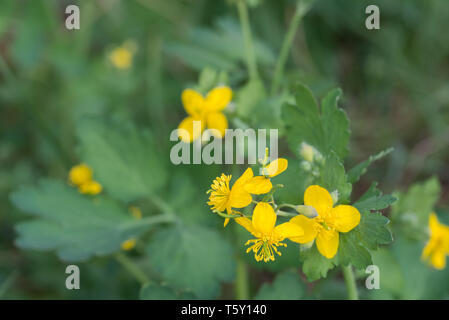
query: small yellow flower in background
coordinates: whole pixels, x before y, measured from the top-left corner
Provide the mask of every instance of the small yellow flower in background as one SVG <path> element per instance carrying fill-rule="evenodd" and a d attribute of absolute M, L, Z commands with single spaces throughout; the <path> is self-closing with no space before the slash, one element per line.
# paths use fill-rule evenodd
<path fill-rule="evenodd" d="M 359 212 L 355 207 L 348 205 L 339 205 L 333 208 L 333 201 L 330 193 L 325 189 L 317 185 L 312 185 L 307 188 L 304 195 L 304 205 L 313 207 L 317 211 L 317 216 L 313 218 L 309 218 L 303 215 L 299 215 L 291 219 L 290 221 L 302 227 L 304 231 L 304 236 L 289 239 L 293 241 L 304 244 L 312 241 L 316 238 L 316 244 L 319 252 L 325 257 L 329 259 L 333 258 L 337 254 L 339 243 L 339 232 L 347 233 L 359 224 L 361 216 Z"/>
<path fill-rule="evenodd" d="M 102 191 L 102 186 L 97 182 L 93 180 L 93 171 L 90 167 L 85 164 L 80 164 L 71 168 L 69 172 L 69 182 L 74 185 L 78 187 L 79 192 L 85 194 L 96 195 Z"/>
<path fill-rule="evenodd" d="M 449 255 L 449 227 L 439 222 L 435 213 L 430 213 L 429 220 L 430 238 L 422 253 L 422 259 L 427 262 L 435 268 L 441 270 L 445 268 L 446 264 L 446 256 Z"/>
<path fill-rule="evenodd" d="M 132 250 L 136 245 L 137 241 L 137 239 L 136 238 L 132 238 L 125 241 L 121 244 L 121 248 L 126 251 Z M 142 219 L 142 214 L 141 209 L 135 206 L 130 206 L 129 209 L 130 212 L 133 217 L 138 220 L 141 219 Z"/>
<path fill-rule="evenodd" d="M 77 186 L 90 181 L 92 178 L 93 173 L 91 168 L 85 164 L 80 164 L 71 168 L 69 172 L 69 181 L 73 184 Z"/>
<path fill-rule="evenodd" d="M 102 186 L 98 182 L 91 180 L 93 181 L 89 181 L 80 185 L 79 188 L 80 193 L 94 195 L 99 194 L 102 190 Z"/>
<path fill-rule="evenodd" d="M 109 54 L 109 58 L 112 63 L 116 68 L 124 70 L 129 69 L 132 64 L 132 60 L 137 47 L 134 41 L 127 41 L 121 46 L 116 48 Z"/>
<path fill-rule="evenodd" d="M 199 138 L 206 127 L 210 129 L 214 129 L 216 136 L 221 138 L 223 137 L 228 126 L 228 122 L 226 116 L 221 112 L 232 101 L 232 89 L 226 86 L 219 86 L 209 91 L 206 97 L 192 89 L 185 89 L 182 94 L 181 98 L 184 108 L 188 115 L 189 116 L 182 120 L 177 129 L 184 129 L 179 131 L 179 136 L 183 142 L 189 143 Z M 197 130 L 194 126 L 194 121 L 200 121 L 200 125 Z"/>
<path fill-rule="evenodd" d="M 125 241 L 121 244 L 121 248 L 126 251 L 132 250 L 135 247 L 137 240 L 133 238 Z"/>
<path fill-rule="evenodd" d="M 262 261 L 266 262 L 275 260 L 274 252 L 281 256 L 281 252 L 278 251 L 277 247 L 282 246 L 288 246 L 281 241 L 287 238 L 296 238 L 304 235 L 304 230 L 298 225 L 292 222 L 285 222 L 275 227 L 277 216 L 270 204 L 263 202 L 259 202 L 255 208 L 251 220 L 245 217 L 240 217 L 235 219 L 237 222 L 253 235 L 256 239 L 248 240 L 245 245 L 251 245 L 246 252 L 254 251 L 256 261 Z"/>

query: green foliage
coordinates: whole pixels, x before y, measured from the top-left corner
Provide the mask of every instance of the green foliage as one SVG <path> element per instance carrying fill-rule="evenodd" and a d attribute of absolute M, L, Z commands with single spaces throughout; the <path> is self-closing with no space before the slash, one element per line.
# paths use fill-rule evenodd
<path fill-rule="evenodd" d="M 96 119 L 84 119 L 78 126 L 77 131 L 80 141 L 80 152 L 82 160 L 94 169 L 94 178 L 100 182 L 106 191 L 116 198 L 129 202 L 145 196 L 149 196 L 163 186 L 167 178 L 164 161 L 149 131 L 140 131 L 132 125 L 106 123 Z"/>
<path fill-rule="evenodd" d="M 129 213 L 115 202 L 105 197 L 99 197 L 92 199 L 79 193 L 77 189 L 58 181 L 50 180 L 42 180 L 38 187 L 23 187 L 11 195 L 12 202 L 23 211 L 38 218 L 20 223 L 16 227 L 18 238 L 15 242 L 22 248 L 44 250 L 56 250 L 60 258 L 67 261 L 82 261 L 97 255 L 107 255 L 119 250 L 121 243 L 129 237 L 137 235 L 140 231 L 135 221 Z"/>
<path fill-rule="evenodd" d="M 195 299 L 195 295 L 193 293 L 184 291 L 178 292 L 169 286 L 156 284 L 149 284 L 142 287 L 140 291 L 140 295 L 139 296 L 141 300 L 190 300 Z"/>
<path fill-rule="evenodd" d="M 381 191 L 377 189 L 377 182 L 374 182 L 370 187 L 357 201 L 354 205 L 360 212 L 375 210 L 381 210 L 387 208 L 396 202 L 397 199 L 391 195 L 383 195 Z"/>
<path fill-rule="evenodd" d="M 306 289 L 299 276 L 297 272 L 288 271 L 286 272 L 278 274 L 272 283 L 264 283 L 254 298 L 256 300 L 299 300 L 304 298 Z"/>
<path fill-rule="evenodd" d="M 399 199 L 392 208 L 391 216 L 394 223 L 397 227 L 402 229 L 409 236 L 413 238 L 421 238 L 425 237 L 429 214 L 434 211 L 435 205 L 440 196 L 440 183 L 436 177 L 433 177 L 423 182 L 412 185 L 407 192 L 398 192 L 394 195 Z"/>
<path fill-rule="evenodd" d="M 332 90 L 323 98 L 320 112 L 316 101 L 310 89 L 298 83 L 294 89 L 296 103 L 295 105 L 288 103 L 284 104 L 283 109 L 282 117 L 285 123 L 287 132 L 287 140 L 291 150 L 297 154 L 299 153 L 301 143 L 305 142 L 317 148 L 324 156 L 329 156 L 333 150 L 339 158 L 343 159 L 347 153 L 347 146 L 349 139 L 349 122 L 344 111 L 337 107 L 337 103 L 342 91 L 338 89 Z"/>
<path fill-rule="evenodd" d="M 321 183 L 325 188 L 331 192 L 337 190 L 339 195 L 339 201 L 343 202 L 347 201 L 350 195 L 352 190 L 352 186 L 347 180 L 344 167 L 335 152 L 331 152 L 325 159 L 325 162 L 321 170 Z"/>
<path fill-rule="evenodd" d="M 193 226 L 178 225 L 166 229 L 158 230 L 148 246 L 147 251 L 151 258 L 150 262 L 154 269 L 162 275 L 164 279 L 177 288 L 192 290 L 200 299 L 212 298 L 217 296 L 219 292 L 220 282 L 227 282 L 233 280 L 235 266 L 232 249 L 228 243 L 215 231 L 201 227 Z"/>
<path fill-rule="evenodd" d="M 314 281 L 327 276 L 328 271 L 335 267 L 338 263 L 338 257 L 334 257 L 333 259 L 328 259 L 321 255 L 318 251 L 315 244 L 311 248 L 304 250 L 300 252 L 300 260 L 302 263 L 302 270 L 307 277 L 309 281 Z"/>
<path fill-rule="evenodd" d="M 348 171 L 348 182 L 352 183 L 352 184 L 357 182 L 360 178 L 362 175 L 366 173 L 368 167 L 374 162 L 383 158 L 389 154 L 393 151 L 393 148 L 389 148 L 387 149 L 382 151 L 375 155 L 371 155 L 368 159 L 360 163 Z"/>

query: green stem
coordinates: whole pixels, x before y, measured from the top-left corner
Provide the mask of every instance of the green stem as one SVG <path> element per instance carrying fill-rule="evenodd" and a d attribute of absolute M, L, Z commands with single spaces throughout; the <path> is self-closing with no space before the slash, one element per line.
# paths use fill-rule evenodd
<path fill-rule="evenodd" d="M 131 274 L 142 284 L 140 285 L 144 285 L 151 282 L 151 281 L 147 275 L 130 259 L 124 254 L 120 252 L 115 255 L 116 260 Z"/>
<path fill-rule="evenodd" d="M 310 6 L 310 2 L 305 5 L 302 0 L 298 0 L 295 12 L 290 24 L 289 28 L 284 39 L 279 56 L 276 63 L 273 80 L 271 88 L 271 94 L 274 95 L 278 90 L 288 56 L 291 47 L 295 36 L 296 31 L 302 18 L 308 10 Z"/>
<path fill-rule="evenodd" d="M 248 300 L 250 295 L 249 294 L 249 286 L 248 269 L 246 263 L 240 258 L 238 258 L 237 261 L 236 279 L 235 288 L 235 295 L 237 300 Z"/>
<path fill-rule="evenodd" d="M 256 59 L 255 52 L 253 44 L 251 30 L 250 26 L 247 6 L 245 0 L 237 0 L 237 7 L 240 21 L 242 28 L 243 35 L 246 54 L 247 64 L 250 80 L 258 80 L 259 78 Z"/>
<path fill-rule="evenodd" d="M 355 279 L 351 264 L 347 266 L 342 266 L 342 270 L 345 281 L 346 287 L 347 288 L 348 300 L 358 300 L 358 293 L 355 280 Z"/>

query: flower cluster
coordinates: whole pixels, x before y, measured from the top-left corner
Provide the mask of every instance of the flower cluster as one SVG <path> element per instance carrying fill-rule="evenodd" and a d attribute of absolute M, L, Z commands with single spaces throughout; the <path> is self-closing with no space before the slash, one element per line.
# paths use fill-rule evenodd
<path fill-rule="evenodd" d="M 93 180 L 93 171 L 90 167 L 85 164 L 80 164 L 71 168 L 69 175 L 69 182 L 73 185 L 77 186 L 80 193 L 94 195 L 99 194 L 102 190 L 102 186 L 97 181 Z"/>
<path fill-rule="evenodd" d="M 348 205 L 338 205 L 334 207 L 334 201 L 330 193 L 325 189 L 317 185 L 309 186 L 304 195 L 304 205 L 287 205 L 298 209 L 299 215 L 294 215 L 289 221 L 275 226 L 280 207 L 275 204 L 272 195 L 268 203 L 266 197 L 261 202 L 253 201 L 252 195 L 266 194 L 273 190 L 271 178 L 286 170 L 288 164 L 287 160 L 280 158 L 262 167 L 262 176 L 254 176 L 251 168 L 247 169 L 239 179 L 230 187 L 231 176 L 223 174 L 214 180 L 208 193 L 210 194 L 208 203 L 213 211 L 225 218 L 225 227 L 230 219 L 234 218 L 237 223 L 242 226 L 256 238 L 248 241 L 245 245 L 250 245 L 246 252 L 254 252 L 256 261 L 274 261 L 274 253 L 281 255 L 278 249 L 279 246 L 286 246 L 283 240 L 288 239 L 294 242 L 304 244 L 311 243 L 316 240 L 317 249 L 324 257 L 331 259 L 336 255 L 339 245 L 339 232 L 348 232 L 356 227 L 360 222 L 361 217 L 360 213 L 355 207 Z M 244 208 L 253 202 L 257 203 L 250 218 L 232 208 Z"/>

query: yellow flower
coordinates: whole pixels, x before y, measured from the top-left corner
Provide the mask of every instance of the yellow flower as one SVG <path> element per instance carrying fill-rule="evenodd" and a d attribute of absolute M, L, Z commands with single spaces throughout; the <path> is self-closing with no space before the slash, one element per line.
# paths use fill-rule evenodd
<path fill-rule="evenodd" d="M 109 58 L 112 63 L 116 68 L 124 70 L 129 69 L 132 63 L 133 56 L 135 52 L 137 47 L 134 41 L 126 41 L 122 46 L 118 47 L 115 49 L 109 54 Z"/>
<path fill-rule="evenodd" d="M 304 233 L 303 229 L 297 224 L 290 222 L 285 222 L 275 227 L 277 216 L 272 207 L 267 203 L 263 202 L 259 202 L 254 209 L 251 220 L 245 217 L 239 217 L 235 219 L 237 222 L 253 235 L 256 239 L 248 240 L 245 245 L 250 245 L 246 252 L 254 251 L 256 261 L 262 261 L 266 262 L 275 260 L 274 252 L 281 256 L 281 252 L 278 251 L 277 247 L 282 246 L 288 246 L 282 242 L 285 238 L 294 238 L 302 236 Z"/>
<path fill-rule="evenodd" d="M 129 209 L 133 217 L 137 219 L 141 219 L 142 217 L 142 213 L 140 209 L 138 207 L 134 206 L 130 206 Z"/>
<path fill-rule="evenodd" d="M 85 194 L 95 195 L 100 193 L 102 190 L 102 185 L 97 182 L 93 180 L 81 184 L 78 188 L 80 193 Z"/>
<path fill-rule="evenodd" d="M 241 177 L 237 179 L 231 189 L 229 183 L 232 177 L 233 176 L 223 174 L 214 180 L 210 190 L 206 193 L 210 193 L 208 205 L 210 205 L 212 210 L 216 210 L 223 213 L 226 209 L 227 214 L 232 215 L 233 213 L 232 208 L 243 208 L 247 206 L 252 202 L 252 198 L 251 194 L 262 194 L 271 190 L 266 191 L 266 187 L 262 188 L 258 186 L 258 184 L 253 182 L 254 177 L 252 169 L 248 168 L 242 175 Z M 230 220 L 226 217 L 224 224 L 225 227 Z M 251 185 L 248 186 L 249 182 Z"/>
<path fill-rule="evenodd" d="M 69 181 L 73 184 L 77 186 L 90 181 L 92 179 L 92 175 L 93 173 L 91 168 L 85 164 L 80 164 L 71 168 L 69 172 Z"/>
<path fill-rule="evenodd" d="M 214 134 L 219 137 L 223 137 L 228 126 L 228 122 L 226 117 L 221 111 L 228 105 L 232 98 L 232 89 L 226 86 L 220 86 L 209 91 L 205 98 L 199 93 L 191 89 L 187 89 L 183 91 L 181 98 L 184 108 L 189 116 L 182 120 L 177 129 L 184 129 L 179 131 L 179 135 L 182 141 L 187 142 L 191 142 L 199 138 L 206 127 L 210 129 L 215 129 Z M 194 121 L 200 121 L 200 125 L 198 129 L 194 127 Z"/>
<path fill-rule="evenodd" d="M 359 224 L 361 216 L 359 212 L 355 207 L 348 205 L 339 205 L 333 208 L 333 201 L 329 192 L 325 189 L 317 185 L 312 185 L 305 190 L 304 201 L 304 205 L 313 207 L 317 214 L 314 218 L 308 218 L 303 215 L 299 215 L 289 220 L 301 226 L 304 231 L 304 235 L 296 238 L 291 238 L 292 241 L 300 243 L 307 243 L 316 239 L 316 244 L 319 252 L 324 256 L 329 259 L 333 258 L 337 254 L 339 243 L 339 232 L 347 233 Z"/>
<path fill-rule="evenodd" d="M 427 262 L 435 268 L 440 270 L 445 268 L 446 264 L 446 255 L 449 255 L 449 227 L 439 222 L 435 213 L 431 213 L 429 217 L 430 238 L 422 253 L 422 259 Z"/>
<path fill-rule="evenodd" d="M 264 194 L 269 192 L 272 188 L 272 184 L 270 178 L 274 177 L 278 175 L 286 170 L 288 166 L 288 160 L 280 158 L 273 161 L 267 165 L 263 167 L 262 172 L 263 176 L 257 176 L 251 179 L 245 186 L 245 190 L 249 191 L 253 194 Z"/>
<path fill-rule="evenodd" d="M 136 244 L 137 240 L 133 238 L 125 241 L 121 244 L 121 248 L 126 251 L 128 251 L 134 248 Z"/>

